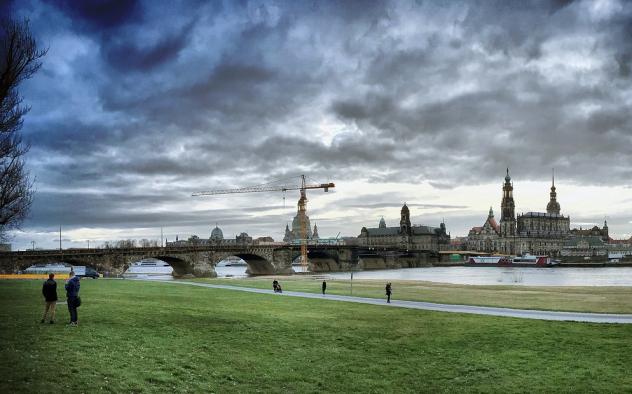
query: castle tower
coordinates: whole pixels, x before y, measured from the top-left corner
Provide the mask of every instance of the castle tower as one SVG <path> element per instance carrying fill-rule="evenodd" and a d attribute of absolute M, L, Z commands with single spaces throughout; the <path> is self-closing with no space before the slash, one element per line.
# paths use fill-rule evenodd
<path fill-rule="evenodd" d="M 555 214 L 559 215 L 560 213 L 560 205 L 556 200 L 556 189 L 554 185 L 554 173 L 553 171 L 552 179 L 552 183 L 550 195 L 550 200 L 548 204 L 547 205 L 547 213 L 550 214 Z"/>
<path fill-rule="evenodd" d="M 293 235 L 289 228 L 289 226 L 290 225 L 286 224 L 285 234 L 283 240 L 284 242 L 289 243 L 294 239 Z"/>
<path fill-rule="evenodd" d="M 505 178 L 505 182 L 503 186 L 503 197 L 501 203 L 501 209 L 500 232 L 501 237 L 510 237 L 516 235 L 516 229 L 515 206 L 513 196 L 513 186 L 507 167 L 507 173 Z"/>
<path fill-rule="evenodd" d="M 602 238 L 605 242 L 609 242 L 609 231 L 608 227 L 607 222 L 608 221 L 604 220 L 604 225 L 602 229 Z"/>
<path fill-rule="evenodd" d="M 405 203 L 402 208 L 400 214 L 401 217 L 400 222 L 400 233 L 410 235 L 411 231 L 411 226 L 409 209 Z"/>

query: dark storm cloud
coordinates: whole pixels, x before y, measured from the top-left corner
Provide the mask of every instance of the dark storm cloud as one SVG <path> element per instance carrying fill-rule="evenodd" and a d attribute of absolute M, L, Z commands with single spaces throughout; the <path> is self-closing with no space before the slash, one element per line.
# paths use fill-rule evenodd
<path fill-rule="evenodd" d="M 53 0 L 52 3 L 61 11 L 73 19 L 74 25 L 87 29 L 94 32 L 99 32 L 103 29 L 113 29 L 132 22 L 142 22 L 142 8 L 140 1 L 132 0 L 84 0 L 80 1 L 68 0 Z"/>
<path fill-rule="evenodd" d="M 94 227 L 117 228 L 159 227 L 166 224 L 170 226 L 207 226 L 214 222 L 219 222 L 225 224 L 247 224 L 253 222 L 253 213 L 265 220 L 276 220 L 276 223 L 283 223 L 287 216 L 280 213 L 272 213 L 285 207 L 278 205 L 272 205 L 241 208 L 237 210 L 233 209 L 217 209 L 182 212 L 170 211 L 162 211 L 161 207 L 166 203 L 173 202 L 174 197 L 172 193 L 149 194 L 140 193 L 132 195 L 123 192 L 117 193 L 86 193 L 82 194 L 63 192 L 37 192 L 31 217 L 36 219 L 29 223 L 33 228 L 51 229 L 63 222 L 64 228 L 83 227 Z M 191 196 L 182 195 L 181 199 L 191 201 Z"/>
<path fill-rule="evenodd" d="M 262 183 L 277 177 L 307 173 L 321 180 L 426 183 L 441 189 L 501 180 L 507 166 L 516 181 L 548 179 L 551 166 L 567 182 L 583 184 L 627 184 L 632 177 L 632 140 L 630 71 L 632 55 L 632 4 L 628 2 L 550 1 L 509 2 L 505 1 L 451 2 L 436 1 L 316 2 L 269 1 L 170 3 L 117 1 L 47 2 L 32 0 L 12 6 L 20 16 L 30 16 L 35 31 L 44 32 L 51 50 L 43 68 L 27 86 L 25 99 L 33 109 L 23 129 L 32 146 L 30 168 L 46 198 L 36 199 L 31 224 L 53 223 L 63 215 L 75 224 L 131 227 L 155 223 L 154 215 L 134 206 L 167 206 L 164 216 L 180 224 L 200 222 L 176 207 L 194 191 Z M 398 196 L 391 195 L 374 201 L 348 202 L 348 207 L 388 208 Z M 420 203 L 419 208 L 462 209 L 467 207 Z M 103 198 L 92 193 L 101 187 L 117 195 Z M 74 207 L 82 207 L 79 215 L 69 215 Z M 30 11 L 44 9 L 45 16 Z"/>
<path fill-rule="evenodd" d="M 467 206 L 457 205 L 435 204 L 427 204 L 407 203 L 408 208 L 432 209 L 437 208 L 444 209 L 448 208 L 455 209 L 464 209 L 468 208 Z M 386 202 L 384 203 L 378 203 L 356 204 L 349 204 L 344 206 L 351 208 L 372 209 L 381 208 L 390 208 L 399 207 L 402 205 L 391 203 Z"/>
<path fill-rule="evenodd" d="M 188 40 L 192 25 L 186 26 L 180 31 L 171 36 L 164 37 L 152 46 L 147 46 L 146 43 L 132 42 L 127 42 L 115 43 L 106 49 L 106 58 L 109 63 L 117 69 L 121 71 L 131 70 L 142 71 L 146 71 L 151 69 L 168 61 L 174 60 L 182 49 L 186 46 Z"/>

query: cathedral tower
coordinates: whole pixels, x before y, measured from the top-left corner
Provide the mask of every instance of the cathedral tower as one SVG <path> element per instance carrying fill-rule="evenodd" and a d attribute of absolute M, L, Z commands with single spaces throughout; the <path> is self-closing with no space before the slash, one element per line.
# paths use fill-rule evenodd
<path fill-rule="evenodd" d="M 404 204 L 401 210 L 400 229 L 400 233 L 410 235 L 411 231 L 411 226 L 409 209 L 406 204 Z"/>
<path fill-rule="evenodd" d="M 554 173 L 553 171 L 552 179 L 552 183 L 550 195 L 550 200 L 548 204 L 547 205 L 547 213 L 550 214 L 555 214 L 559 215 L 560 213 L 560 205 L 556 200 L 556 189 L 554 185 Z"/>
<path fill-rule="evenodd" d="M 513 196 L 513 186 L 507 167 L 507 173 L 505 178 L 505 182 L 503 186 L 503 196 L 501 204 L 500 234 L 502 237 L 516 236 L 516 229 L 515 206 Z"/>

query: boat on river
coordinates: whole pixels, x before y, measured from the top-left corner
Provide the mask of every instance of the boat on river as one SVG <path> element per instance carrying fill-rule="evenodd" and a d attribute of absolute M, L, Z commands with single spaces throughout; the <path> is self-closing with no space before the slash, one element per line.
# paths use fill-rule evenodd
<path fill-rule="evenodd" d="M 468 264 L 473 265 L 490 265 L 494 266 L 503 265 L 501 266 L 511 265 L 511 259 L 506 256 L 473 256 L 468 259 Z"/>
<path fill-rule="evenodd" d="M 512 265 L 519 266 L 531 266 L 546 267 L 555 265 L 559 264 L 559 261 L 551 259 L 551 257 L 543 255 L 537 256 L 539 255 L 524 254 L 526 255 L 514 257 L 512 261 Z"/>
<path fill-rule="evenodd" d="M 125 278 L 142 278 L 158 276 L 169 276 L 173 274 L 173 268 L 167 263 L 163 261 L 155 259 L 145 259 L 132 263 L 130 267 L 121 275 Z"/>

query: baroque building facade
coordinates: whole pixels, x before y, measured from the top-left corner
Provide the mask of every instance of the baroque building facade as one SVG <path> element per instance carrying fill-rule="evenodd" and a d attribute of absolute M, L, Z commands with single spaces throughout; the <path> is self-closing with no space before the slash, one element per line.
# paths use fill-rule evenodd
<path fill-rule="evenodd" d="M 553 176 L 549 199 L 546 212 L 529 212 L 515 216 L 515 203 L 513 197 L 513 184 L 507 168 L 503 191 L 503 196 L 501 202 L 501 215 L 500 224 L 496 226 L 491 207 L 487 220 L 483 226 L 472 228 L 468 235 L 468 249 L 481 252 L 509 254 L 544 254 L 554 256 L 558 256 L 570 234 L 570 218 L 561 214 L 560 204 L 557 200 L 557 194 Z"/>
<path fill-rule="evenodd" d="M 296 216 L 292 219 L 292 226 L 291 230 L 287 223 L 284 236 L 283 241 L 287 243 L 294 243 L 298 242 L 303 238 L 301 234 L 301 221 L 304 220 L 306 227 L 306 240 L 319 240 L 318 230 L 316 224 L 314 224 L 313 231 L 312 230 L 309 217 L 306 213 L 302 212 L 298 208 Z"/>
<path fill-rule="evenodd" d="M 450 246 L 450 236 L 446 231 L 445 223 L 440 223 L 440 227 L 435 227 L 411 224 L 409 209 L 405 203 L 400 212 L 400 225 L 397 227 L 387 227 L 386 222 L 382 217 L 377 228 L 371 228 L 363 227 L 358 238 L 358 245 L 373 247 L 398 247 L 410 250 L 437 251 L 448 250 Z"/>

